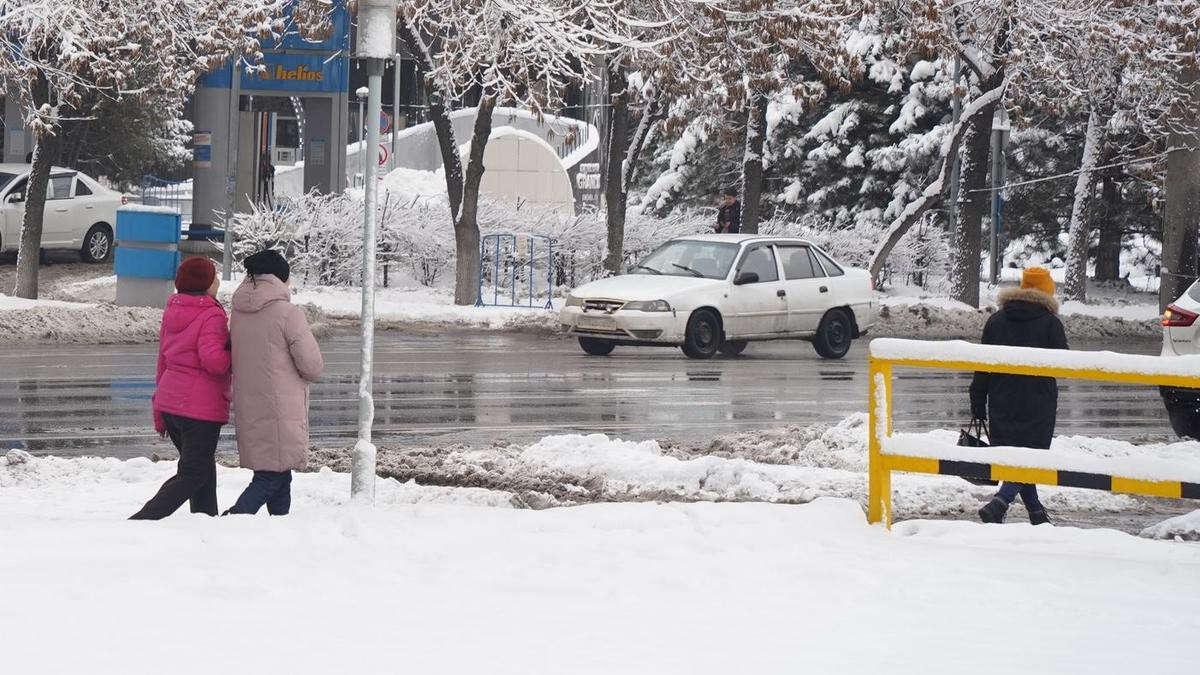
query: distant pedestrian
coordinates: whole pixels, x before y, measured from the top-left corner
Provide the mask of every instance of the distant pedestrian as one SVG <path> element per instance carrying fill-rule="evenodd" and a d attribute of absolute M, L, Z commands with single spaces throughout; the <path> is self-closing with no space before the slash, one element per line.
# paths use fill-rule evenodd
<path fill-rule="evenodd" d="M 741 206 L 736 188 L 729 187 L 724 190 L 717 217 L 716 233 L 735 234 L 740 233 L 741 217 Z"/>
<path fill-rule="evenodd" d="M 264 250 L 245 259 L 244 264 L 247 276 L 233 295 L 230 331 L 233 342 L 233 402 L 240 466 L 254 470 L 254 478 L 228 513 L 237 514 L 255 514 L 265 505 L 271 515 L 286 515 L 290 509 L 291 470 L 304 469 L 307 465 L 309 384 L 318 378 L 324 366 L 323 358 L 302 310 L 291 303 L 288 284 L 291 269 L 285 258 L 276 250 Z"/>
<path fill-rule="evenodd" d="M 166 481 L 155 496 L 130 519 L 160 519 L 172 514 L 185 502 L 190 501 L 191 512 L 217 516 L 215 451 L 222 425 L 228 423 L 231 357 L 226 312 L 216 299 L 219 282 L 213 263 L 208 258 L 197 257 L 185 260 L 178 268 L 175 280 L 176 293 L 169 298 L 161 326 L 155 392 L 152 399 L 155 429 L 162 436 L 168 436 L 180 453 L 176 475 Z"/>
<path fill-rule="evenodd" d="M 1057 386 L 1055 378 L 976 372 L 970 388 L 972 417 L 989 420 L 989 441 L 992 446 L 1007 446 L 1040 449 L 1049 449 L 1054 432 L 1057 407 Z M 1024 269 L 1019 288 L 1008 288 L 999 294 L 1000 309 L 987 320 L 982 337 L 982 344 L 1059 349 L 1069 348 L 1054 296 L 1055 286 L 1048 271 L 1040 266 Z M 1037 485 L 1005 482 L 991 501 L 979 510 L 979 516 L 985 523 L 1001 523 L 1014 499 L 1020 495 L 1033 525 L 1049 523 L 1048 514 L 1038 498 Z"/>

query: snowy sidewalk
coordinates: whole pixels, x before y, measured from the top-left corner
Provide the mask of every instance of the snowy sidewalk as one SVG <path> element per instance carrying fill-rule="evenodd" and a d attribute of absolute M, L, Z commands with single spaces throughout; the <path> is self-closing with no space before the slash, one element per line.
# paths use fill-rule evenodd
<path fill-rule="evenodd" d="M 296 475 L 293 516 L 211 519 L 182 513 L 158 523 L 123 521 L 174 468 L 173 462 L 33 459 L 14 454 L 14 465 L 0 457 L 0 585 L 3 664 L 13 672 L 170 673 L 256 672 L 583 673 L 1008 673 L 1016 659 L 1030 673 L 1113 672 L 1136 652 L 1139 669 L 1181 674 L 1195 668 L 1190 645 L 1200 626 L 1193 600 L 1200 595 L 1200 546 L 1138 539 L 1111 531 L 919 521 L 899 524 L 891 533 L 867 525 L 858 504 L 833 498 L 799 506 L 759 504 L 608 504 L 537 511 L 509 509 L 502 493 L 380 483 L 380 505 L 371 511 L 347 508 L 348 477 L 327 471 Z M 249 478 L 247 470 L 220 470 L 220 502 L 227 505 Z"/>

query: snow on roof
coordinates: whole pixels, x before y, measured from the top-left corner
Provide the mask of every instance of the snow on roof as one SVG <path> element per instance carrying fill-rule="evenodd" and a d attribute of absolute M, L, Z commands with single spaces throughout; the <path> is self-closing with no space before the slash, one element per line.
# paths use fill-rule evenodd
<path fill-rule="evenodd" d="M 758 241 L 774 241 L 803 244 L 807 244 L 811 245 L 807 240 L 791 237 L 781 237 L 758 234 L 697 234 L 677 237 L 676 239 L 686 240 L 719 242 L 740 244 L 745 242 Z"/>
<path fill-rule="evenodd" d="M 1107 351 L 1074 351 L 977 344 L 959 340 L 942 341 L 878 338 L 871 341 L 869 348 L 870 355 L 875 358 L 926 361 L 963 361 L 997 365 L 1014 365 L 1051 368 L 1078 369 L 1093 369 L 1115 374 L 1188 377 L 1200 378 L 1200 355 L 1172 357 L 1126 354 Z"/>

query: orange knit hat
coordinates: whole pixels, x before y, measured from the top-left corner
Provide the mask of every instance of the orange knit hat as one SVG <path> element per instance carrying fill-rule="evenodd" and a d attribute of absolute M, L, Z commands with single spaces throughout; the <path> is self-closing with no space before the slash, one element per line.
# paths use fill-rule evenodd
<path fill-rule="evenodd" d="M 1020 287 L 1024 289 L 1033 289 L 1041 291 L 1053 297 L 1055 290 L 1055 285 L 1050 273 L 1048 270 L 1042 267 L 1030 267 L 1023 271 Z"/>

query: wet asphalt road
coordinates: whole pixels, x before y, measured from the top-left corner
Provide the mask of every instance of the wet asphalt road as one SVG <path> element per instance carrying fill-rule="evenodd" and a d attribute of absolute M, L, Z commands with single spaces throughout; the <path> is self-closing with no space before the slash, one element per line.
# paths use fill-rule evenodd
<path fill-rule="evenodd" d="M 755 343 L 739 358 L 689 361 L 676 349 L 619 348 L 611 357 L 585 357 L 572 340 L 517 334 L 480 333 L 418 334 L 380 332 L 376 359 L 377 443 L 393 445 L 438 446 L 451 443 L 488 444 L 499 438 L 522 443 L 555 433 L 602 432 L 632 439 L 667 438 L 701 444 L 718 434 L 818 421 L 833 422 L 866 408 L 866 342 L 859 341 L 844 361 L 821 361 L 806 342 Z M 0 356 L 0 448 L 24 448 L 36 454 L 139 456 L 172 449 L 152 432 L 149 409 L 155 365 L 155 345 L 6 347 Z M 1166 440 L 1170 429 L 1154 388 L 1079 382 L 1061 382 L 1058 432 L 1143 440 Z M 329 366 L 311 396 L 312 436 L 319 445 L 349 446 L 355 433 L 357 339 L 348 335 L 322 341 Z M 895 423 L 899 431 L 958 426 L 967 416 L 967 374 L 897 370 Z M 1157 341 L 1116 344 L 1078 344 L 1076 348 L 1158 353 Z M 221 449 L 233 450 L 228 426 Z"/>

